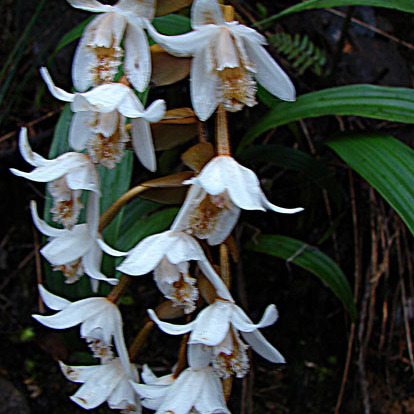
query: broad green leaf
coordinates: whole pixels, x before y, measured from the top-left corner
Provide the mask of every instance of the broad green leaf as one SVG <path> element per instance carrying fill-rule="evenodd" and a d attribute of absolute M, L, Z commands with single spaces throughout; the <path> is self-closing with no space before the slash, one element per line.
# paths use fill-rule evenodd
<path fill-rule="evenodd" d="M 179 209 L 175 207 L 173 208 L 169 208 L 155 213 L 147 217 L 143 217 L 142 209 L 128 209 L 125 220 L 122 224 L 122 229 L 117 244 L 117 248 L 124 251 L 128 250 L 135 246 L 140 241 L 146 237 L 153 234 L 159 233 L 168 229 L 171 225 Z M 148 201 L 140 200 L 140 203 L 149 203 Z M 150 204 L 154 205 L 157 203 L 152 203 Z"/>
<path fill-rule="evenodd" d="M 334 293 L 342 302 L 345 308 L 349 313 L 354 321 L 356 317 L 356 309 L 352 292 L 350 285 L 346 277 L 336 262 L 316 248 L 298 240 L 289 237 L 278 235 L 261 235 L 257 237 L 256 242 L 250 241 L 245 247 L 250 250 L 270 255 L 287 260 L 309 271 L 319 278 L 325 285 L 331 289 Z"/>
<path fill-rule="evenodd" d="M 249 162 L 254 161 L 266 162 L 274 164 L 280 167 L 294 170 L 303 173 L 313 181 L 319 187 L 328 191 L 338 205 L 342 199 L 339 185 L 334 176 L 334 174 L 323 161 L 317 160 L 310 155 L 297 149 L 285 147 L 280 145 L 262 145 L 260 146 L 254 146 L 245 149 L 237 156 L 240 160 Z"/>
<path fill-rule="evenodd" d="M 308 0 L 290 7 L 275 15 L 258 22 L 253 26 L 262 25 L 268 23 L 286 15 L 307 10 L 343 6 L 353 6 L 362 5 L 388 8 L 405 12 L 414 13 L 414 2 L 411 0 Z"/>
<path fill-rule="evenodd" d="M 412 233 L 414 233 L 414 151 L 398 140 L 390 136 L 365 133 L 345 136 L 325 142 L 333 150 L 352 168 L 380 193 L 383 197 L 396 211 Z"/>
<path fill-rule="evenodd" d="M 163 34 L 168 35 L 176 35 L 185 33 L 191 31 L 191 23 L 189 18 L 179 15 L 172 14 L 164 16 L 155 18 L 152 23 L 156 30 Z"/>
<path fill-rule="evenodd" d="M 395 122 L 414 123 L 414 91 L 410 89 L 359 84 L 355 85 L 331 88 L 309 93 L 301 96 L 294 103 L 275 100 L 271 110 L 252 127 L 243 137 L 238 149 L 239 151 L 263 133 L 275 127 L 306 118 L 330 115 L 349 115 L 367 117 Z"/>

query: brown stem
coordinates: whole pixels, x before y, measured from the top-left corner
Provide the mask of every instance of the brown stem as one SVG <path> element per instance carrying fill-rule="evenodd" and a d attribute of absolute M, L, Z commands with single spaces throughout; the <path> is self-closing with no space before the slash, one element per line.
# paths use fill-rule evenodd
<path fill-rule="evenodd" d="M 101 216 L 99 226 L 99 233 L 107 226 L 108 226 L 118 213 L 129 201 L 143 192 L 149 188 L 141 185 L 138 185 L 128 191 L 124 194 L 109 207 L 107 211 Z"/>
<path fill-rule="evenodd" d="M 107 299 L 113 303 L 117 303 L 120 298 L 122 297 L 126 290 L 131 280 L 131 277 L 127 275 L 123 274 L 122 275 L 118 283 L 112 290 L 107 297 Z"/>
<path fill-rule="evenodd" d="M 216 132 L 217 154 L 220 155 L 226 155 L 230 156 L 231 153 L 228 130 L 227 114 L 224 106 L 220 103 L 217 110 L 216 127 Z"/>
<path fill-rule="evenodd" d="M 229 261 L 229 252 L 227 247 L 225 244 L 221 244 L 220 247 L 220 270 L 221 276 L 223 280 L 227 287 L 228 288 L 230 288 L 231 282 L 230 264 Z"/>
<path fill-rule="evenodd" d="M 149 320 L 139 332 L 135 338 L 133 342 L 129 348 L 128 351 L 131 362 L 136 358 L 143 346 L 148 336 L 155 324 L 152 320 Z"/>

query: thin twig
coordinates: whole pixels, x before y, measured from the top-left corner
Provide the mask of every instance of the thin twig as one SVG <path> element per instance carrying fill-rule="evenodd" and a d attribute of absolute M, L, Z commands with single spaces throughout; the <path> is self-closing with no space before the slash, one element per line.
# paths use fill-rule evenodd
<path fill-rule="evenodd" d="M 384 31 L 366 23 L 358 19 L 352 17 L 350 22 L 357 24 L 374 32 L 391 40 L 412 50 L 414 50 L 414 45 L 389 34 Z M 343 18 L 346 18 L 346 14 L 335 9 L 329 8 L 325 9 L 333 14 L 334 14 Z"/>
<path fill-rule="evenodd" d="M 36 269 L 37 280 L 37 284 L 40 285 L 42 284 L 42 280 L 41 261 L 39 250 L 40 249 L 40 245 L 37 231 L 33 225 L 32 226 L 32 230 L 34 242 L 34 250 Z M 39 293 L 38 298 L 39 311 L 42 315 L 45 311 L 42 299 Z"/>

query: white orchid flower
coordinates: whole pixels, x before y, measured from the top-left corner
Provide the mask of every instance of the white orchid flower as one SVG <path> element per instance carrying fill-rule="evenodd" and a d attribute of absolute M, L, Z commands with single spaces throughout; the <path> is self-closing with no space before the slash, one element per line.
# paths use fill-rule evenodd
<path fill-rule="evenodd" d="M 246 345 L 242 343 L 238 335 L 239 331 L 245 341 L 260 355 L 271 362 L 278 363 L 285 363 L 284 357 L 264 338 L 259 329 L 271 325 L 277 320 L 278 314 L 275 306 L 271 305 L 267 307 L 261 320 L 258 324 L 254 324 L 241 308 L 231 302 L 219 299 L 201 311 L 193 322 L 183 325 L 177 325 L 161 321 L 152 309 L 148 311 L 150 318 L 165 332 L 172 335 L 180 335 L 191 332 L 188 344 L 199 344 L 213 348 L 214 356 L 213 363 L 223 377 L 227 377 L 233 372 L 242 377 L 247 371 L 248 358 L 246 354 Z"/>
<path fill-rule="evenodd" d="M 113 339 L 117 351 L 125 370 L 130 370 L 130 362 L 127 349 L 124 340 L 122 328 L 122 317 L 117 305 L 110 301 L 104 297 L 94 297 L 72 302 L 48 292 L 42 285 L 39 285 L 39 291 L 43 301 L 49 308 L 59 311 L 55 314 L 50 316 L 32 315 L 37 321 L 46 326 L 53 329 L 66 329 L 81 324 L 80 331 L 81 337 L 86 339 L 94 353 L 94 356 L 100 358 L 102 363 L 106 363 L 113 359 L 111 348 Z"/>
<path fill-rule="evenodd" d="M 143 29 L 144 25 L 144 18 L 152 19 L 154 15 L 155 0 L 138 1 L 134 0 L 121 0 L 113 6 L 102 4 L 95 0 L 67 0 L 73 7 L 102 14 L 89 23 L 84 32 L 75 54 L 72 70 L 73 81 L 77 90 L 84 91 L 103 82 L 111 82 L 117 73 L 124 54 L 120 44 L 123 40 L 125 51 L 123 66 L 124 71 L 129 81 L 138 91 L 143 92 L 149 83 L 151 72 L 151 58 L 147 38 Z"/>
<path fill-rule="evenodd" d="M 269 202 L 260 187 L 260 183 L 255 173 L 251 170 L 242 166 L 230 156 L 222 155 L 214 158 L 204 167 L 198 176 L 184 182 L 186 184 L 192 184 L 184 204 L 176 218 L 173 225 L 179 230 L 184 230 L 201 239 L 206 239 L 210 245 L 216 245 L 222 243 L 229 235 L 237 222 L 240 213 L 240 209 L 265 211 L 267 209 L 280 213 L 291 214 L 303 211 L 303 208 L 288 209 L 279 207 Z"/>
<path fill-rule="evenodd" d="M 112 168 L 122 159 L 125 143 L 130 140 L 125 127 L 126 118 L 130 118 L 132 126 L 132 145 L 141 163 L 152 172 L 156 170 L 156 162 L 154 148 L 149 123 L 159 121 L 164 116 L 166 108 L 164 100 L 156 100 L 146 110 L 131 88 L 121 83 L 109 83 L 98 86 L 86 93 L 69 93 L 55 86 L 46 68 L 42 67 L 40 72 L 52 95 L 59 100 L 71 103 L 71 108 L 74 113 L 69 134 L 69 145 L 78 152 L 86 148 L 93 161 L 107 167 Z"/>
<path fill-rule="evenodd" d="M 91 224 L 80 224 L 76 225 L 71 229 L 58 229 L 50 226 L 44 221 L 40 219 L 37 212 L 36 204 L 33 200 L 31 203 L 31 210 L 34 223 L 38 230 L 43 234 L 49 237 L 49 242 L 39 252 L 48 260 L 55 270 L 61 270 L 66 278 L 66 283 L 72 283 L 76 281 L 85 273 L 94 280 L 99 281 L 104 281 L 113 285 L 118 284 L 118 279 L 114 278 L 107 278 L 100 270 L 102 255 L 102 251 L 96 240 L 98 236 L 96 230 L 96 217 L 91 218 Z M 123 254 L 112 249 L 107 246 L 105 251 L 114 256 L 119 256 Z M 92 284 L 95 292 L 97 289 L 97 284 Z M 95 230 L 91 229 L 95 226 Z"/>
<path fill-rule="evenodd" d="M 188 273 L 189 261 L 197 261 L 200 268 L 204 274 L 215 287 L 217 295 L 227 300 L 233 300 L 226 286 L 210 264 L 198 242 L 191 236 L 183 232 L 172 229 L 164 232 L 147 237 L 126 253 L 127 257 L 117 268 L 120 272 L 133 276 L 139 276 L 154 271 L 154 278 L 162 293 L 176 304 L 183 306 L 186 313 L 192 312 L 195 308 L 195 301 L 198 297 L 198 291 L 195 286 L 195 281 Z M 105 249 L 105 244 L 99 240 L 100 245 Z"/>
<path fill-rule="evenodd" d="M 160 34 L 148 23 L 147 28 L 151 37 L 170 53 L 176 56 L 193 56 L 191 72 L 191 96 L 194 109 L 198 117 L 203 121 L 209 118 L 219 103 L 223 103 L 226 110 L 235 111 L 242 109 L 243 105 L 252 106 L 256 104 L 255 96 L 257 87 L 253 77 L 266 89 L 275 96 L 286 101 L 295 101 L 295 88 L 287 75 L 263 47 L 266 43 L 266 39 L 256 31 L 235 21 L 226 22 L 217 0 L 194 0 L 191 15 L 192 32 L 176 36 L 165 36 Z"/>
<path fill-rule="evenodd" d="M 170 383 L 164 384 L 165 380 L 170 380 L 171 376 L 160 378 L 149 384 L 138 384 L 130 382 L 137 394 L 144 398 L 141 405 L 152 410 L 156 410 L 156 414 L 164 414 L 168 413 L 181 414 L 195 413 L 202 414 L 231 414 L 226 405 L 220 380 L 210 365 L 205 367 L 198 369 L 191 367 L 183 371 L 174 382 Z"/>
<path fill-rule="evenodd" d="M 138 381 L 138 374 L 136 366 L 130 363 L 130 370 L 126 372 L 118 357 L 100 365 L 84 366 L 68 366 L 60 362 L 61 369 L 66 378 L 75 383 L 84 383 L 70 399 L 85 409 L 92 409 L 97 407 L 106 401 L 109 407 L 112 409 L 124 410 L 123 413 L 141 413 L 141 404 L 138 397 L 130 384 L 130 380 Z"/>
<path fill-rule="evenodd" d="M 65 153 L 54 159 L 49 160 L 32 151 L 28 140 L 26 128 L 22 128 L 19 137 L 19 148 L 24 160 L 36 168 L 29 173 L 24 172 L 13 168 L 9 170 L 17 176 L 25 178 L 34 181 L 48 183 L 48 188 L 53 198 L 52 217 L 55 222 L 62 224 L 67 228 L 71 228 L 78 220 L 80 212 L 83 206 L 79 199 L 83 190 L 90 190 L 100 197 L 100 189 L 99 176 L 94 165 L 87 155 L 73 152 Z"/>

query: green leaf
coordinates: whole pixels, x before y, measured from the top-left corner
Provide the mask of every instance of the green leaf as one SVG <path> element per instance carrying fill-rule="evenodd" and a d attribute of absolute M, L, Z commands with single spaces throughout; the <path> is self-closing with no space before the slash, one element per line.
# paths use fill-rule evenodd
<path fill-rule="evenodd" d="M 290 7 L 275 15 L 261 21 L 257 22 L 254 26 L 262 25 L 268 23 L 286 15 L 307 10 L 343 6 L 352 6 L 363 5 L 377 7 L 382 7 L 405 12 L 414 13 L 414 2 L 411 0 L 309 0 Z"/>
<path fill-rule="evenodd" d="M 380 193 L 387 202 L 391 205 L 408 227 L 412 234 L 414 234 L 414 151 L 394 137 L 372 133 L 341 136 L 337 139 L 324 142 L 333 150 L 352 168 Z"/>
<path fill-rule="evenodd" d="M 256 242 L 250 241 L 245 247 L 250 250 L 270 255 L 287 260 L 309 271 L 319 278 L 326 286 L 330 288 L 341 301 L 353 320 L 356 318 L 356 309 L 352 292 L 350 285 L 346 277 L 336 262 L 316 248 L 296 239 L 280 235 L 261 235 L 257 237 Z"/>
<path fill-rule="evenodd" d="M 168 229 L 171 225 L 175 217 L 179 210 L 180 209 L 175 207 L 173 208 L 169 208 L 155 213 L 149 216 L 144 219 L 142 209 L 136 209 L 130 208 L 125 215 L 125 219 L 122 225 L 122 229 L 117 244 L 117 248 L 125 251 L 130 249 L 136 245 L 140 241 L 146 237 L 153 234 L 159 233 Z M 140 203 L 149 203 L 148 201 L 140 200 Z M 151 202 L 152 205 L 157 204 Z"/>
<path fill-rule="evenodd" d="M 262 118 L 244 135 L 237 151 L 239 151 L 263 133 L 275 127 L 306 118 L 330 115 L 347 115 L 360 116 L 396 122 L 414 123 L 414 92 L 410 89 L 359 84 L 355 85 L 331 88 L 309 93 L 301 96 L 294 103 L 275 100 L 270 111 Z M 267 97 L 265 101 L 269 104 Z"/>
<path fill-rule="evenodd" d="M 66 46 L 78 39 L 82 36 L 83 32 L 86 27 L 95 17 L 96 16 L 91 16 L 91 17 L 82 22 L 68 32 L 62 37 L 60 41 L 49 60 L 49 64 L 55 58 L 56 54 Z"/>
<path fill-rule="evenodd" d="M 263 145 L 259 146 L 255 146 L 245 149 L 239 154 L 238 158 L 243 161 L 253 161 L 268 162 L 283 168 L 288 168 L 303 173 L 308 177 L 318 186 L 322 189 L 326 189 L 330 194 L 338 205 L 341 203 L 341 198 L 340 186 L 334 177 L 334 174 L 323 161 L 317 160 L 310 155 L 297 149 L 285 147 L 280 145 Z"/>
<path fill-rule="evenodd" d="M 189 18 L 179 15 L 173 14 L 155 18 L 152 23 L 156 30 L 163 34 L 168 35 L 176 35 L 186 33 L 191 31 L 191 23 Z"/>

